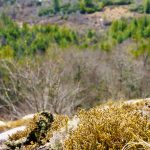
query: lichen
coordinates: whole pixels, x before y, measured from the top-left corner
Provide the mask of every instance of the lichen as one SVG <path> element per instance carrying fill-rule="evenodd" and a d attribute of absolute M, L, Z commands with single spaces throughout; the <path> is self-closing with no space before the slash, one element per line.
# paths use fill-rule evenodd
<path fill-rule="evenodd" d="M 97 107 L 92 109 L 88 111 L 82 110 L 78 113 L 78 117 L 80 118 L 80 123 L 75 131 L 71 132 L 69 138 L 65 141 L 64 145 L 64 149 L 67 150 L 107 150 L 105 149 L 112 150 L 121 150 L 127 143 L 132 142 L 138 142 L 140 138 L 144 141 L 149 142 L 150 140 L 150 123 L 148 117 L 148 115 L 143 115 L 139 110 L 143 107 L 145 103 L 143 104 L 130 105 L 122 103 L 116 103 L 118 104 L 113 104 L 108 107 L 107 106 L 105 110 L 104 107 Z M 130 148 L 133 150 L 137 150 L 139 148 L 144 148 L 142 145 L 138 144 L 134 145 Z"/>
<path fill-rule="evenodd" d="M 150 144 L 148 144 L 150 141 L 150 108 L 149 102 L 143 101 L 137 102 L 135 103 L 131 101 L 130 103 L 125 102 L 109 103 L 105 105 L 98 106 L 89 110 L 80 110 L 74 117 L 69 119 L 67 116 L 59 115 L 53 115 L 48 112 L 43 112 L 36 114 L 30 123 L 25 131 L 18 132 L 18 133 L 11 136 L 9 140 L 6 144 L 10 149 L 37 150 L 45 149 L 62 150 L 109 150 L 120 150 L 124 148 L 126 150 L 128 149 L 133 150 L 141 149 L 150 150 Z"/>
<path fill-rule="evenodd" d="M 7 146 L 11 149 L 16 149 L 17 147 L 19 148 L 28 146 L 26 147 L 30 147 L 29 146 L 36 148 L 35 147 L 43 144 L 42 141 L 46 136 L 47 134 L 48 129 L 49 129 L 54 121 L 54 118 L 52 114 L 48 112 L 42 112 L 37 114 L 36 114 L 33 119 L 28 125 L 27 129 L 24 131 L 17 132 L 17 133 L 12 135 L 6 143 Z M 25 140 L 22 140 L 22 138 L 25 138 Z"/>

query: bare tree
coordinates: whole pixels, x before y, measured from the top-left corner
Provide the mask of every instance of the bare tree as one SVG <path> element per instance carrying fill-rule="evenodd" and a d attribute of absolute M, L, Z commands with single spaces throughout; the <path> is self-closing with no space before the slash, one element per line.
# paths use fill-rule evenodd
<path fill-rule="evenodd" d="M 82 91 L 79 84 L 74 85 L 68 84 L 70 85 L 64 85 L 61 80 L 61 72 L 57 72 L 57 68 L 54 63 L 49 62 L 45 62 L 41 64 L 37 63 L 33 63 L 31 64 L 27 63 L 23 65 L 24 67 L 19 66 L 16 64 L 10 61 L 8 62 L 4 61 L 0 63 L 2 63 L 5 70 L 6 70 L 8 78 L 8 82 L 1 79 L 0 99 L 1 103 L 2 103 L 10 107 L 12 111 L 15 115 L 21 115 L 24 113 L 29 113 L 43 111 L 47 110 L 52 112 L 53 113 L 72 114 L 75 108 L 81 101 L 81 100 L 82 99 L 78 100 L 79 93 L 82 92 Z"/>

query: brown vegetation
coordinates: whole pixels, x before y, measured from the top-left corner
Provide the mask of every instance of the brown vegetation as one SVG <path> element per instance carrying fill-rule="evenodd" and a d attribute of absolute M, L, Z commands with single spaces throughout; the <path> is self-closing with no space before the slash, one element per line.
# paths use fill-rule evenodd
<path fill-rule="evenodd" d="M 2 80 L 1 78 L 1 91 L 0 89 L 1 97 L 0 95 L 1 103 L 1 111 L 4 112 L 11 113 L 12 118 L 16 117 L 45 110 L 51 111 L 53 113 L 58 113 L 71 115 L 75 113 L 78 108 L 89 108 L 92 106 L 107 100 L 110 99 L 121 99 L 144 98 L 149 97 L 149 74 L 148 70 L 143 68 L 142 60 L 136 60 L 126 51 L 128 44 L 124 44 L 124 50 L 122 47 L 121 51 L 119 46 L 115 51 L 109 53 L 109 56 L 107 53 L 99 51 L 90 51 L 88 50 L 80 52 L 74 49 L 72 52 L 65 51 L 60 52 L 59 49 L 55 50 L 54 51 L 50 50 L 50 57 L 37 58 L 29 61 L 28 59 L 18 63 L 5 61 L 2 61 L 1 65 L 7 76 Z M 49 58 L 53 58 L 50 60 Z"/>

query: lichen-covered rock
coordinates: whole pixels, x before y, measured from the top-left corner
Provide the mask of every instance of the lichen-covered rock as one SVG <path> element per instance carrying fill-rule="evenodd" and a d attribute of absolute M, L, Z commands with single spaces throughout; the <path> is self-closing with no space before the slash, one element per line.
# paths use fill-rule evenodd
<path fill-rule="evenodd" d="M 150 143 L 149 145 L 150 138 L 150 99 L 140 100 L 133 100 L 125 102 L 108 103 L 104 105 L 98 106 L 89 110 L 82 110 L 77 113 L 74 117 L 70 118 L 66 116 L 62 115 L 53 115 L 48 112 L 43 112 L 36 114 L 30 122 L 27 127 L 24 131 L 20 131 L 10 137 L 6 144 L 8 149 L 31 150 L 84 150 L 82 149 L 91 150 L 102 150 L 109 149 L 113 150 L 120 149 L 127 150 L 131 149 L 134 150 L 141 149 L 150 150 Z"/>
<path fill-rule="evenodd" d="M 69 134 L 75 130 L 78 126 L 79 122 L 80 124 L 80 119 L 76 116 L 75 116 L 67 122 L 66 126 L 63 127 L 58 130 L 53 132 L 52 136 L 49 140 L 49 142 L 45 144 L 46 145 L 40 147 L 38 150 L 48 148 L 50 148 L 54 150 L 61 150 L 63 149 L 63 145 L 65 141 L 69 136 Z"/>
<path fill-rule="evenodd" d="M 8 147 L 8 148 L 12 150 L 13 149 L 24 147 L 29 145 L 33 145 L 34 148 L 35 144 L 37 146 L 42 145 L 42 140 L 46 137 L 48 129 L 50 128 L 54 120 L 54 118 L 52 114 L 48 112 L 42 112 L 40 113 L 35 115 L 33 119 L 30 123 L 27 129 L 24 131 L 19 132 L 11 136 L 9 141 L 6 142 L 6 144 Z"/>

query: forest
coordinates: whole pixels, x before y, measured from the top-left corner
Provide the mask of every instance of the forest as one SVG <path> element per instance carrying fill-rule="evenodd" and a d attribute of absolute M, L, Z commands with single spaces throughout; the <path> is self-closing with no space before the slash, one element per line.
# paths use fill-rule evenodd
<path fill-rule="evenodd" d="M 102 31 L 94 28 L 89 28 L 81 31 L 70 27 L 66 25 L 52 24 L 35 24 L 31 25 L 27 23 L 19 24 L 9 16 L 3 12 L 0 16 L 0 57 L 1 61 L 0 70 L 0 81 L 2 85 L 0 89 L 1 109 L 9 113 L 13 111 L 15 116 L 26 114 L 30 109 L 34 112 L 51 108 L 53 112 L 62 113 L 66 113 L 72 115 L 79 107 L 84 108 L 89 108 L 109 99 L 121 99 L 144 98 L 149 97 L 148 89 L 150 88 L 149 77 L 150 50 L 149 46 L 150 36 L 150 19 L 147 15 L 150 3 L 147 0 L 142 3 L 145 13 L 141 16 L 137 17 L 123 18 L 113 21 L 107 26 Z M 100 6 L 96 3 L 104 3 L 104 5 L 133 5 L 132 1 L 117 0 L 99 1 L 83 0 L 78 2 L 80 7 L 76 8 L 83 8 L 94 9 L 96 12 L 95 6 Z M 60 9 L 60 1 L 54 1 L 53 6 L 56 12 L 62 11 L 62 6 Z M 25 112 L 22 112 L 22 107 L 26 107 L 30 107 Z M 68 108 L 71 102 L 72 106 L 67 111 L 67 106 Z M 60 102 L 61 106 L 60 106 L 55 104 Z M 8 5 L 15 3 L 15 0 Z M 69 6 L 65 8 L 68 10 Z M 56 101 L 51 99 L 56 99 Z M 27 102 L 32 101 L 32 103 Z"/>

